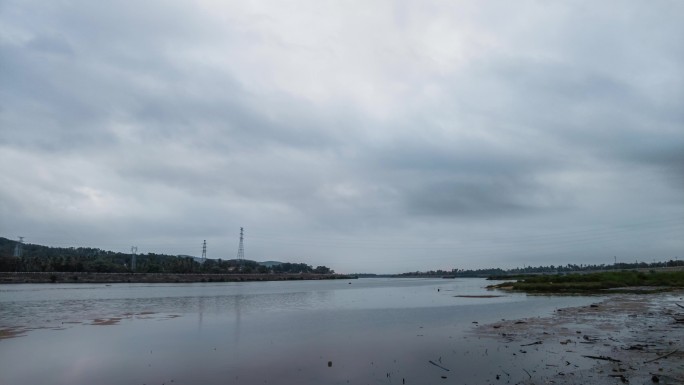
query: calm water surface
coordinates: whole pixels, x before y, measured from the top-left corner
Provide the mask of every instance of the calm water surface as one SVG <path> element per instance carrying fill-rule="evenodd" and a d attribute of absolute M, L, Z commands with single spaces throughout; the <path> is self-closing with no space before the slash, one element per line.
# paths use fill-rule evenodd
<path fill-rule="evenodd" d="M 360 279 L 356 280 L 229 283 L 92 285 L 88 284 L 0 285 L 0 329 L 17 337 L 0 339 L 0 384 L 288 384 L 409 384 L 490 382 L 495 370 L 506 365 L 486 343 L 467 335 L 474 322 L 487 323 L 507 319 L 549 315 L 556 308 L 589 304 L 597 299 L 574 297 L 544 297 L 487 291 L 484 287 L 492 282 L 478 279 Z M 464 298 L 459 296 L 502 295 L 495 298 Z M 431 360 L 450 370 L 430 364 Z"/>

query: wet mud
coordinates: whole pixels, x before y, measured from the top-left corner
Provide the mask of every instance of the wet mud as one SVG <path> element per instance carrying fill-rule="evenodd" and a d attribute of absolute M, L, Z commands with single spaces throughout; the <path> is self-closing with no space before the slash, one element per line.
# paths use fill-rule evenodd
<path fill-rule="evenodd" d="M 182 316 L 178 314 L 158 314 L 154 312 L 145 311 L 136 313 L 128 312 L 124 313 L 119 316 L 99 317 L 81 320 L 67 320 L 63 321 L 57 320 L 46 320 L 46 324 L 38 324 L 32 327 L 16 326 L 6 327 L 0 326 L 0 340 L 26 336 L 30 331 L 37 330 L 65 330 L 70 327 L 80 325 L 105 326 L 119 325 L 123 320 L 144 319 L 155 319 L 160 321 L 174 319 Z"/>
<path fill-rule="evenodd" d="M 20 337 L 25 335 L 30 329 L 17 327 L 12 327 L 14 328 L 0 328 L 0 339 L 4 339 Z"/>
<path fill-rule="evenodd" d="M 472 333 L 479 338 L 490 339 L 498 343 L 498 352 L 509 356 L 508 361 L 499 367 L 495 379 L 504 383 L 539 384 L 577 384 L 581 383 L 604 384 L 630 383 L 635 384 L 684 384 L 684 296 L 684 292 L 641 295 L 635 294 L 615 294 L 602 301 L 584 307 L 559 309 L 550 317 L 510 320 L 475 327 Z M 511 376 L 513 371 L 519 376 Z"/>

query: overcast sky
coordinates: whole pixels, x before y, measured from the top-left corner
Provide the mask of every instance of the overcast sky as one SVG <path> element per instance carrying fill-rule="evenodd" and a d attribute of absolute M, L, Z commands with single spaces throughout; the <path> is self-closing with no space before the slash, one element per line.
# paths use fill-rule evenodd
<path fill-rule="evenodd" d="M 245 227 L 245 257 L 256 261 L 277 260 L 329 266 L 339 272 L 399 272 L 436 269 L 505 267 L 668 260 L 684 256 L 684 2 L 676 1 L 255 1 L 182 1 L 0 0 L 0 236 L 48 246 L 87 246 L 126 252 L 135 244 L 140 252 L 199 255 L 206 239 L 209 258 L 236 258 L 240 226 Z"/>

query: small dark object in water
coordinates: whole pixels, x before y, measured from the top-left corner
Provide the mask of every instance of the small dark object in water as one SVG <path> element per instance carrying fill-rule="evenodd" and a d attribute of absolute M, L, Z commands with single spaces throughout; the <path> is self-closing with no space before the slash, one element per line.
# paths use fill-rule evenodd
<path fill-rule="evenodd" d="M 651 377 L 652 382 L 657 383 L 659 382 L 659 380 L 658 376 L 654 375 L 653 374 L 652 379 Z"/>
<path fill-rule="evenodd" d="M 331 367 L 332 365 L 332 361 L 328 361 L 328 367 Z"/>
<path fill-rule="evenodd" d="M 441 376 L 442 379 L 447 379 L 447 376 Z"/>
<path fill-rule="evenodd" d="M 597 308 L 600 306 L 597 304 L 591 304 L 590 307 L 593 308 Z"/>

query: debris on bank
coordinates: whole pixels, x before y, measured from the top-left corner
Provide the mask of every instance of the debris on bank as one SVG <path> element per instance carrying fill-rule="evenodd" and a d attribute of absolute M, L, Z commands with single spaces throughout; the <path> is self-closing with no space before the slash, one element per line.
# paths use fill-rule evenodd
<path fill-rule="evenodd" d="M 635 383 L 640 384 L 660 383 L 667 384 L 684 384 L 684 300 L 684 291 L 646 295 L 632 294 L 613 294 L 602 302 L 576 308 L 558 309 L 553 316 L 520 320 L 502 321 L 495 324 L 475 326 L 475 333 L 480 337 L 487 337 L 499 340 L 503 347 L 510 350 L 511 360 L 520 366 L 520 383 L 527 384 L 551 383 L 556 384 L 590 383 L 595 384 Z M 516 344 L 527 349 L 512 348 L 511 344 Z"/>

